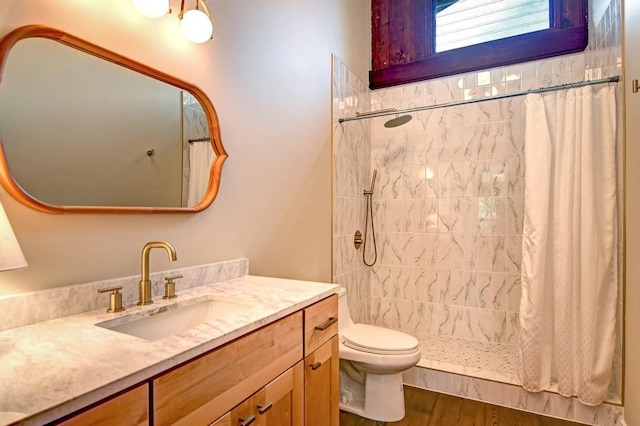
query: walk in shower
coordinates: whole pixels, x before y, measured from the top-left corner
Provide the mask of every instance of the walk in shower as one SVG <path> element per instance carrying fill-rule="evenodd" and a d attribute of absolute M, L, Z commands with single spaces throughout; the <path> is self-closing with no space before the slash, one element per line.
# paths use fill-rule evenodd
<path fill-rule="evenodd" d="M 596 74 L 586 66 L 587 53 L 524 65 L 478 72 L 467 75 L 407 85 L 373 92 L 338 59 L 334 57 L 333 183 L 333 274 L 335 282 L 347 287 L 352 318 L 359 322 L 378 324 L 408 332 L 418 337 L 421 343 L 422 359 L 418 365 L 424 369 L 514 385 L 520 385 L 517 370 L 524 187 L 524 97 L 516 97 L 473 103 L 463 101 L 511 92 L 618 75 L 620 71 L 614 54 L 599 61 L 611 66 L 599 68 Z M 372 204 L 379 261 L 370 269 L 363 264 L 362 255 L 353 248 L 353 232 L 365 225 L 366 200 L 362 190 L 370 187 L 373 170 L 378 170 Z M 340 123 L 339 118 L 355 117 L 357 112 L 388 109 L 409 110 L 414 118 L 403 126 L 385 129 L 384 124 L 390 116 Z M 616 354 L 608 401 L 620 402 L 622 366 L 620 337 L 622 297 L 619 290 Z M 452 103 L 459 105 L 422 111 L 411 110 L 418 106 Z M 518 408 L 544 411 L 523 403 Z M 557 69 L 565 70 L 564 74 L 551 75 Z M 533 80 L 528 80 L 530 69 L 534 69 Z"/>

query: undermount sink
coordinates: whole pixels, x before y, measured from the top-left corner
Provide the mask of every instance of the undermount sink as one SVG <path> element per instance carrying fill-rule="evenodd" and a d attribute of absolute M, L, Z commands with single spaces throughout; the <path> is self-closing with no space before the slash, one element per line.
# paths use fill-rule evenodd
<path fill-rule="evenodd" d="M 149 311 L 148 315 L 140 317 L 134 315 L 130 319 L 124 317 L 96 324 L 101 327 L 147 340 L 155 340 L 186 331 L 203 323 L 219 319 L 223 319 L 235 314 L 252 308 L 256 305 L 249 301 L 242 301 L 212 298 L 182 305 L 172 305 L 162 306 L 158 309 Z"/>

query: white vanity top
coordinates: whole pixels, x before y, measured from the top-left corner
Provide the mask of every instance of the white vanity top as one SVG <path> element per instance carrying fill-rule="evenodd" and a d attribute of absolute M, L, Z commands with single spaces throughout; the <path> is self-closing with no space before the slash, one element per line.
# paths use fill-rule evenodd
<path fill-rule="evenodd" d="M 303 281 L 261 277 L 248 275 L 176 292 L 179 298 L 168 301 L 156 296 L 152 305 L 142 306 L 127 304 L 124 312 L 106 313 L 104 308 L 11 329 L 0 331 L 0 425 L 9 424 L 13 421 L 22 421 L 24 425 L 41 424 L 54 420 L 150 378 L 168 369 L 301 309 L 338 291 L 338 285 Z M 204 323 L 183 333 L 152 341 L 145 340 L 97 326 L 96 323 L 169 304 L 182 303 L 191 299 L 210 295 L 255 301 L 256 305 L 230 318 Z M 109 301 L 104 298 L 105 309 Z"/>

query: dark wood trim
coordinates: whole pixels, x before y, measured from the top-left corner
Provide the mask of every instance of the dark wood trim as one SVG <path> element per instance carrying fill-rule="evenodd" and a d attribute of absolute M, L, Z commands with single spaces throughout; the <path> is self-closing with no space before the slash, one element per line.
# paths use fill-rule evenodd
<path fill-rule="evenodd" d="M 473 71 L 550 57 L 584 50 L 587 42 L 587 35 L 585 30 L 581 28 L 572 28 L 567 30 L 543 31 L 529 34 L 448 51 L 421 61 L 370 71 L 370 88 L 375 89 Z M 468 58 L 473 58 L 472 63 Z"/>
<path fill-rule="evenodd" d="M 373 52 L 372 64 L 381 64 L 381 66 L 389 66 L 389 17 L 388 2 L 384 2 L 372 0 L 372 14 L 371 18 L 372 26 L 372 33 L 377 34 L 377 47 Z"/>
<path fill-rule="evenodd" d="M 550 29 L 438 53 L 434 53 L 433 41 L 435 32 L 432 15 L 427 11 L 433 10 L 433 0 L 372 0 L 372 70 L 370 74 L 370 89 L 376 89 L 467 72 L 535 60 L 582 51 L 588 44 L 587 0 L 551 0 L 552 6 L 550 13 L 554 18 Z M 404 7 L 404 21 L 398 20 L 398 7 Z M 424 25 L 418 25 L 416 16 L 421 17 Z"/>

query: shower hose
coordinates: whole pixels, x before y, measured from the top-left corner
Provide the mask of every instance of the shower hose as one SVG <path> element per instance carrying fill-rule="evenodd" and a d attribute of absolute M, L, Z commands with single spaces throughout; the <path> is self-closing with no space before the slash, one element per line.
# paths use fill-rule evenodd
<path fill-rule="evenodd" d="M 372 182 L 372 191 L 363 191 L 367 202 L 365 217 L 365 226 L 363 242 L 363 261 L 365 265 L 371 267 L 376 263 L 377 259 L 377 251 L 373 219 L 372 204 L 373 186 Z M 373 261 L 371 263 L 367 262 L 366 255 L 367 249 L 369 222 L 369 216 L 371 219 L 371 233 L 373 245 L 374 255 Z M 374 178 L 375 180 L 375 173 Z"/>

